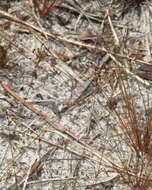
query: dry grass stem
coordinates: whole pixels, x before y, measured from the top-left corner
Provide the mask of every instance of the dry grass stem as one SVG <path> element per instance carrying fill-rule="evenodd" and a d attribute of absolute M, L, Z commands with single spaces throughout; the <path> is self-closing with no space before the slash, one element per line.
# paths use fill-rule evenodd
<path fill-rule="evenodd" d="M 0 108 L 0 189 L 13 190 L 61 189 L 80 190 L 108 189 L 131 190 L 152 190 L 152 102 L 151 98 L 152 94 L 151 88 L 152 74 L 151 56 L 152 50 L 152 36 L 151 32 L 152 22 L 150 18 L 152 5 L 150 0 L 136 1 L 138 0 L 126 1 L 118 0 L 114 1 L 98 0 L 83 1 L 77 0 L 37 0 L 11 1 L 0 1 Z"/>

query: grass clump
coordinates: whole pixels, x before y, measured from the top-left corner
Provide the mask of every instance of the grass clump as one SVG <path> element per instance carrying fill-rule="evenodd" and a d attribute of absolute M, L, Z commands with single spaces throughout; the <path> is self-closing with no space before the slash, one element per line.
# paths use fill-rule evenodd
<path fill-rule="evenodd" d="M 127 184 L 132 189 L 144 190 L 151 189 L 152 185 L 152 167 L 151 169 L 152 161 L 152 112 L 147 114 L 148 107 L 150 104 L 147 93 L 143 95 L 142 90 L 143 90 L 138 82 L 137 83 L 139 99 L 138 101 L 134 96 L 133 87 L 128 81 L 123 79 L 122 74 L 120 67 L 116 73 L 120 90 L 121 102 L 121 106 L 109 112 L 114 116 L 118 117 L 118 121 L 116 125 L 112 126 L 115 136 L 119 137 L 118 154 L 118 158 L 123 166 L 123 170 L 116 169 L 115 171 L 122 175 L 122 183 Z M 124 150 L 124 154 L 122 156 L 122 150 Z M 126 154 L 126 158 L 122 157 Z M 121 148 L 119 147 L 121 143 Z"/>

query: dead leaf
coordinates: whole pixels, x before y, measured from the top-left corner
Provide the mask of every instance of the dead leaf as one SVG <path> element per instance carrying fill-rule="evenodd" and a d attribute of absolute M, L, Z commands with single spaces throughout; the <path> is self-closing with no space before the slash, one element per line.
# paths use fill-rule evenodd
<path fill-rule="evenodd" d="M 83 31 L 80 35 L 80 40 L 84 41 L 89 40 L 94 40 L 96 37 L 96 35 L 92 34 L 93 33 L 89 30 L 85 30 L 87 31 Z"/>

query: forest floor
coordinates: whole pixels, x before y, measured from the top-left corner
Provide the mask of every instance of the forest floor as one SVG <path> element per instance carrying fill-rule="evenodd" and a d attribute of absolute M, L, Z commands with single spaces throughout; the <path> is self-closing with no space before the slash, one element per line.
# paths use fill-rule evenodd
<path fill-rule="evenodd" d="M 152 41 L 151 34 L 152 23 L 150 16 L 152 7 L 150 3 L 138 5 L 134 4 L 124 5 L 123 1 L 63 0 L 39 1 L 33 0 L 24 0 L 20 1 L 0 1 L 0 8 L 0 189 L 55 190 L 102 190 L 129 190 L 152 189 L 151 162 L 151 120 L 152 100 L 151 79 L 152 81 L 151 50 Z"/>

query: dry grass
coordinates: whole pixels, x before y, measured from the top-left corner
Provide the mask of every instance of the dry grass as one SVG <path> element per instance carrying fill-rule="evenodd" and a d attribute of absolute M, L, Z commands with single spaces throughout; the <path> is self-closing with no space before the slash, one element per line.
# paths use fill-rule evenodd
<path fill-rule="evenodd" d="M 142 22 L 143 16 L 149 9 L 142 9 L 144 1 L 113 1 L 112 5 L 106 1 L 101 2 L 87 1 L 82 2 L 76 1 L 43 1 L 35 0 L 30 2 L 24 1 L 20 3 L 20 9 L 10 13 L 1 10 L 2 20 L 0 32 L 0 104 L 1 108 L 0 119 L 0 182 L 0 188 L 5 189 L 84 189 L 113 189 L 150 190 L 152 186 L 151 164 L 152 160 L 152 137 L 151 84 L 151 64 L 149 60 L 151 48 L 150 30 L 147 36 L 144 26 L 140 26 L 137 34 L 133 35 L 131 26 L 136 24 L 136 17 Z M 117 9 L 119 4 L 124 5 L 118 20 L 114 20 L 111 10 Z M 134 19 L 129 20 L 134 9 Z M 125 7 L 127 3 L 127 11 L 123 12 Z M 69 27 L 73 28 L 75 32 L 70 31 Z M 143 34 L 139 37 L 135 36 L 139 33 Z M 145 67 L 138 67 L 142 63 Z M 66 14 L 70 15 L 68 20 Z M 126 35 L 125 30 L 129 30 Z M 123 23 L 127 21 L 128 25 Z M 151 6 L 147 4 L 143 6 Z"/>

